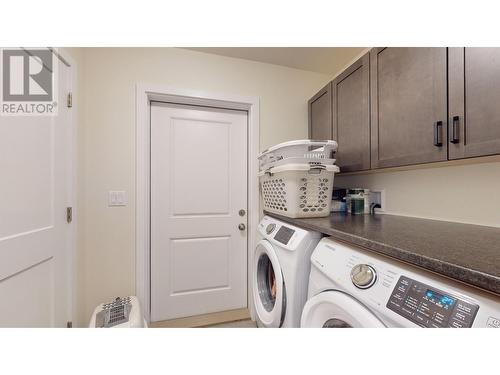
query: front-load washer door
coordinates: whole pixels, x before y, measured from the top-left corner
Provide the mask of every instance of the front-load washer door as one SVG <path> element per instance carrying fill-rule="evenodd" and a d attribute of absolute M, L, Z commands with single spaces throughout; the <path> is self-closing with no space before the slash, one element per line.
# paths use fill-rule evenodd
<path fill-rule="evenodd" d="M 301 327 L 310 328 L 378 328 L 385 327 L 383 323 L 369 310 L 355 299 L 348 295 L 338 291 L 325 291 L 309 299 L 304 307 L 301 320 Z"/>
<path fill-rule="evenodd" d="M 256 247 L 254 255 L 253 280 L 253 296 L 256 313 L 261 324 L 266 327 L 275 328 L 280 327 L 283 321 L 286 307 L 286 295 L 282 272 L 277 255 L 272 245 L 267 240 L 261 240 Z"/>

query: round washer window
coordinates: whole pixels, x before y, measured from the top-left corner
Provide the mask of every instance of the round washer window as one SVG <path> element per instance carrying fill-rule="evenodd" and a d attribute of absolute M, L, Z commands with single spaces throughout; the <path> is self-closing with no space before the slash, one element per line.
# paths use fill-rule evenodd
<path fill-rule="evenodd" d="M 276 302 L 277 289 L 278 287 L 277 283 L 274 269 L 271 262 L 269 258 L 266 254 L 261 254 L 258 261 L 257 270 L 257 283 L 258 291 L 262 305 L 264 306 L 265 310 L 269 312 L 273 310 Z"/>
<path fill-rule="evenodd" d="M 323 324 L 322 328 L 353 328 L 349 324 L 342 320 L 334 318 L 328 320 Z"/>

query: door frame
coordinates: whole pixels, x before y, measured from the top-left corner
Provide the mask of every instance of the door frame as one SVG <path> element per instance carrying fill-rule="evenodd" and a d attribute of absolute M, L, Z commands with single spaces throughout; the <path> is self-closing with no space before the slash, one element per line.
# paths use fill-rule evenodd
<path fill-rule="evenodd" d="M 254 318 L 252 282 L 253 251 L 257 242 L 257 229 L 260 217 L 259 204 L 258 156 L 260 151 L 259 133 L 260 125 L 260 98 L 220 93 L 210 93 L 170 86 L 144 83 L 136 83 L 136 208 L 135 212 L 136 250 L 135 283 L 136 294 L 142 306 L 145 320 L 150 323 L 150 289 L 150 154 L 150 134 L 151 126 L 149 109 L 152 101 L 166 102 L 174 104 L 194 105 L 236 110 L 245 110 L 248 114 L 247 140 L 248 144 L 247 209 L 248 213 L 247 244 L 247 307 Z"/>
<path fill-rule="evenodd" d="M 79 313 L 81 306 L 81 300 L 80 291 L 78 287 L 78 260 L 77 258 L 79 218 L 78 203 L 78 183 L 80 170 L 78 163 L 78 154 L 79 150 L 78 139 L 78 131 L 80 115 L 79 98 L 78 64 L 66 47 L 58 48 L 49 48 L 60 64 L 67 65 L 70 70 L 69 92 L 71 92 L 72 99 L 68 129 L 67 141 L 69 146 L 69 156 L 67 161 L 69 165 L 67 197 L 69 207 L 72 207 L 72 219 L 68 226 L 67 242 L 68 252 L 67 264 L 68 270 L 68 304 L 67 319 L 72 327 L 78 327 L 87 323 L 79 321 Z M 67 97 L 60 98 L 59 105 L 67 105 Z"/>
<path fill-rule="evenodd" d="M 72 209 L 72 219 L 68 231 L 68 245 L 69 249 L 68 264 L 69 281 L 68 310 L 68 322 L 74 327 L 86 322 L 79 322 L 79 313 L 81 305 L 81 298 L 78 286 L 78 264 L 77 247 L 79 222 L 78 199 L 78 183 L 79 177 L 78 154 L 79 150 L 78 139 L 78 131 L 80 115 L 81 110 L 78 104 L 80 99 L 79 96 L 78 66 L 77 62 L 65 48 L 59 48 L 56 55 L 53 51 L 62 64 L 66 60 L 71 70 L 70 76 L 71 108 L 68 141 L 70 145 L 70 154 L 68 163 L 70 164 L 68 194 L 68 204 Z M 63 98 L 63 104 L 68 98 Z"/>

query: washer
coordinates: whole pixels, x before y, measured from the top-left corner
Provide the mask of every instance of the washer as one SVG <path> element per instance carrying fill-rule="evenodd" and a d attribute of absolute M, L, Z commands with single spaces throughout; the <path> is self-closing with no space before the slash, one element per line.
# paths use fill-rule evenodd
<path fill-rule="evenodd" d="M 329 238 L 325 238 L 320 241 L 311 258 L 311 271 L 309 283 L 309 298 L 303 310 L 300 327 L 322 327 L 326 328 L 369 327 L 500 327 L 500 298 L 493 295 L 398 261 L 335 241 Z"/>
<path fill-rule="evenodd" d="M 258 229 L 260 239 L 254 252 L 252 286 L 254 303 L 258 327 L 276 328 L 281 327 L 300 327 L 300 319 L 302 310 L 307 298 L 311 254 L 321 238 L 320 233 L 305 230 L 280 221 L 266 215 L 259 224 Z"/>

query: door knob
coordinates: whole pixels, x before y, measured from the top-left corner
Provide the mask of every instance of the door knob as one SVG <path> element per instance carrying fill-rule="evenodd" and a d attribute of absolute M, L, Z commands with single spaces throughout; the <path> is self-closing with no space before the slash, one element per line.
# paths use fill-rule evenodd
<path fill-rule="evenodd" d="M 238 228 L 240 231 L 244 231 L 246 228 L 246 227 L 244 223 L 240 223 L 238 226 Z"/>

